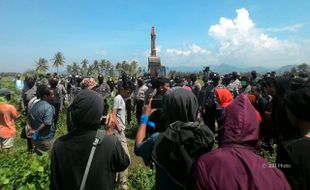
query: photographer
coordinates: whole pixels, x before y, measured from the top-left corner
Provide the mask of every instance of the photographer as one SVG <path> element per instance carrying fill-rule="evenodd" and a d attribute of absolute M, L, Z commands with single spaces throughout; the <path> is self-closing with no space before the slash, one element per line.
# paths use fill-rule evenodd
<path fill-rule="evenodd" d="M 165 116 L 163 114 L 163 100 L 166 95 L 171 91 L 169 80 L 169 79 L 164 78 L 160 78 L 155 80 L 157 81 L 153 84 L 156 89 L 156 93 L 157 92 L 154 96 L 150 97 L 152 98 L 151 107 L 156 109 L 156 111 L 150 116 L 149 120 L 154 123 L 157 128 L 149 128 L 147 132 L 151 135 L 162 127 L 162 121 L 163 121 Z"/>
<path fill-rule="evenodd" d="M 135 143 L 135 154 L 142 157 L 146 165 L 150 166 L 154 160 L 156 168 L 156 189 L 182 189 L 186 188 L 193 160 L 201 154 L 211 150 L 214 142 L 214 134 L 206 127 L 200 127 L 196 121 L 198 112 L 198 102 L 193 93 L 181 88 L 175 89 L 164 98 L 163 113 L 166 116 L 162 126 L 156 126 L 158 132 L 155 133 L 148 138 L 146 138 L 146 131 L 149 124 L 149 117 L 155 113 L 156 109 L 151 109 L 151 100 L 144 108 L 144 113 L 141 117 L 140 122 L 140 126 L 137 133 Z"/>

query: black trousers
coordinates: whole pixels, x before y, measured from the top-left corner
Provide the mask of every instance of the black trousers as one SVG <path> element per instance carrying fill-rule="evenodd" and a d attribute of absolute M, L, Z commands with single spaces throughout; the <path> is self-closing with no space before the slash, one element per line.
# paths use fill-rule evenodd
<path fill-rule="evenodd" d="M 140 118 L 142 114 L 142 110 L 144 105 L 144 100 L 137 100 L 136 103 L 136 114 L 137 122 L 139 123 L 140 122 Z"/>

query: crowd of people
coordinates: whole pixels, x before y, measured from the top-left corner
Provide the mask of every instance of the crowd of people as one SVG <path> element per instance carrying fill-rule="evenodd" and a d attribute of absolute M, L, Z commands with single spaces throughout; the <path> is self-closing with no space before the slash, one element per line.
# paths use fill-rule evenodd
<path fill-rule="evenodd" d="M 101 74 L 96 78 L 76 76 L 41 75 L 37 78 L 28 75 L 23 82 L 18 75 L 15 82 L 21 98 L 21 107 L 26 110 L 26 122 L 20 137 L 27 139 L 27 150 L 41 155 L 45 152 L 51 153 L 51 189 L 113 189 L 115 180 L 119 182 L 120 189 L 128 189 L 127 179 L 130 157 L 125 133 L 134 113 L 139 126 L 136 134 L 134 151 L 137 156 L 142 157 L 145 165 L 156 168 L 155 185 L 157 189 L 310 189 L 310 156 L 308 152 L 310 145 L 310 80 L 305 73 L 295 76 L 277 76 L 275 72 L 259 76 L 255 71 L 243 76 L 236 72 L 223 75 L 205 69 L 202 81 L 198 81 L 196 73 L 182 77 L 161 78 L 131 77 L 123 74 L 116 83 L 109 77 L 107 81 Z M 18 116 L 15 106 L 0 103 L 0 148 L 4 150 L 12 147 L 16 131 L 14 122 Z M 65 105 L 68 105 L 67 114 L 67 134 L 55 140 L 55 135 L 59 113 L 64 110 Z M 256 153 L 261 149 L 276 153 L 276 164 L 271 164 Z M 108 97 L 113 99 L 112 108 L 108 103 Z"/>

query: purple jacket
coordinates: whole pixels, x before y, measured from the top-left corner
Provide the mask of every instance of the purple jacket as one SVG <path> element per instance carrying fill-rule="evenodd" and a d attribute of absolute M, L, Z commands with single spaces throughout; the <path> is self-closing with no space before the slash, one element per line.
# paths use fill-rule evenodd
<path fill-rule="evenodd" d="M 222 126 L 219 130 L 219 149 L 212 151 L 201 156 L 197 161 L 193 167 L 192 174 L 192 188 L 202 190 L 210 189 L 227 190 L 265 190 L 278 189 L 280 190 L 291 189 L 284 175 L 274 165 L 270 164 L 263 158 L 255 153 L 255 149 L 254 148 L 258 140 L 259 134 L 259 125 L 256 116 L 255 108 L 251 104 L 246 94 L 242 94 L 237 98 L 224 110 L 222 120 Z"/>

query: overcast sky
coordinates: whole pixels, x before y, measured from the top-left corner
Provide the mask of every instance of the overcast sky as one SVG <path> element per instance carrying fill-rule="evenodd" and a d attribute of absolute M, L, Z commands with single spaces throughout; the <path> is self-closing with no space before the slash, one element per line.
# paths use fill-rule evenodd
<path fill-rule="evenodd" d="M 79 63 L 85 58 L 92 62 L 96 59 L 108 59 L 114 63 L 124 60 L 137 60 L 141 66 L 146 66 L 148 56 L 150 52 L 150 37 L 151 27 L 155 25 L 157 34 L 156 45 L 163 64 L 169 67 L 178 66 L 204 66 L 224 63 L 234 65 L 274 67 L 305 62 L 310 64 L 310 1 L 306 0 L 295 1 L 289 0 L 275 0 L 271 1 L 253 0 L 249 1 L 243 0 L 212 1 L 200 0 L 158 0 L 154 1 L 138 0 L 89 1 L 75 0 L 70 1 L 58 0 L 43 1 L 39 0 L 0 0 L 0 72 L 15 71 L 21 72 L 34 67 L 36 61 L 41 57 L 50 60 L 57 51 L 61 51 L 65 57 L 66 64 Z M 52 67 L 49 71 L 55 71 Z"/>

